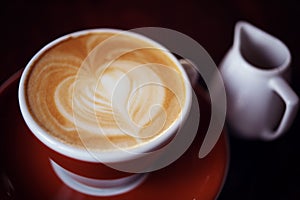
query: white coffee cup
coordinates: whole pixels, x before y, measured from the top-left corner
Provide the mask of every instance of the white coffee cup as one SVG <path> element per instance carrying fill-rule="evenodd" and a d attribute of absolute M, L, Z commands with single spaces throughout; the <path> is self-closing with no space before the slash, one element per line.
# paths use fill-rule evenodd
<path fill-rule="evenodd" d="M 229 124 L 235 134 L 241 137 L 255 139 L 272 140 L 284 134 L 291 125 L 296 115 L 298 108 L 298 97 L 289 85 L 291 56 L 287 47 L 278 39 L 246 22 L 238 22 L 235 28 L 234 43 L 232 47 L 225 56 L 220 65 L 220 69 L 225 85 L 228 102 L 228 110 L 227 115 Z"/>
<path fill-rule="evenodd" d="M 25 86 L 26 80 L 34 64 L 38 58 L 54 46 L 67 39 L 72 37 L 76 37 L 92 33 L 108 32 L 125 34 L 143 41 L 145 41 L 158 48 L 167 51 L 163 46 L 152 40 L 144 36 L 131 32 L 125 32 L 120 30 L 110 29 L 95 29 L 71 33 L 59 38 L 50 43 L 40 50 L 30 61 L 27 65 L 21 77 L 19 89 L 19 101 L 21 112 L 27 125 L 35 136 L 45 145 L 53 151 L 61 155 L 66 159 L 70 159 L 74 162 L 85 162 L 99 164 L 100 162 L 95 155 L 88 151 L 76 148 L 65 144 L 50 136 L 36 121 L 30 113 L 25 94 Z M 139 185 L 145 178 L 147 174 L 133 174 L 115 179 L 104 180 L 81 176 L 71 170 L 68 169 L 64 165 L 64 161 L 57 162 L 54 158 L 56 156 L 50 156 L 50 162 L 55 172 L 65 184 L 78 191 L 86 194 L 98 196 L 109 196 L 123 193 L 132 189 Z M 125 165 L 144 156 L 143 153 L 146 153 L 151 150 L 163 147 L 169 140 L 173 138 L 177 130 L 187 118 L 190 109 L 192 98 L 191 88 L 188 77 L 183 67 L 177 59 L 170 53 L 166 53 L 169 58 L 175 63 L 183 77 L 185 84 L 185 102 L 182 106 L 182 110 L 181 115 L 162 136 L 153 142 L 137 147 L 134 154 L 125 151 L 111 152 L 104 152 L 101 156 L 101 163 L 109 163 Z"/>

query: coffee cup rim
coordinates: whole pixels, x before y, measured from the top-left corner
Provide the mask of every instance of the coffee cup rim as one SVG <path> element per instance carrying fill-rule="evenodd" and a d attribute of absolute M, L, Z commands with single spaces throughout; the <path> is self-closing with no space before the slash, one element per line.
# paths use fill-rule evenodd
<path fill-rule="evenodd" d="M 101 28 L 97 28 L 95 29 L 88 29 L 75 32 L 64 35 L 54 40 L 46 45 L 33 56 L 26 66 L 23 72 L 20 80 L 18 93 L 20 110 L 27 125 L 33 134 L 45 145 L 56 152 L 65 156 L 82 161 L 93 162 L 112 163 L 126 161 L 142 156 L 142 154 L 153 150 L 167 141 L 174 135 L 187 118 L 191 106 L 192 96 L 191 86 L 187 75 L 183 67 L 178 60 L 169 50 L 159 43 L 143 35 L 133 32 L 119 29 Z M 38 124 L 30 113 L 25 94 L 25 87 L 28 75 L 35 61 L 49 49 L 59 43 L 71 37 L 77 37 L 93 33 L 104 33 L 104 32 L 124 34 L 137 38 L 165 51 L 165 53 L 176 65 L 180 71 L 184 80 L 185 94 L 185 99 L 184 104 L 182 107 L 180 117 L 175 120 L 165 132 L 165 133 L 158 136 L 153 140 L 139 146 L 123 150 L 101 151 L 101 159 L 95 157 L 94 152 L 93 153 L 86 149 L 75 147 L 60 141 L 52 136 Z M 130 153 L 132 149 L 135 153 Z"/>

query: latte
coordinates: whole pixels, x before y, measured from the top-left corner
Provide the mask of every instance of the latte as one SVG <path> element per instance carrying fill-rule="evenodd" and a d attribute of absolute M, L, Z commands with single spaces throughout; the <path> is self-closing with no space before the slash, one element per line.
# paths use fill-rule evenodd
<path fill-rule="evenodd" d="M 89 147 L 87 148 L 103 151 L 110 151 L 116 148 L 133 148 L 154 140 L 166 132 L 181 115 L 182 107 L 185 103 L 186 94 L 183 76 L 177 65 L 166 51 L 151 43 L 129 35 L 110 32 L 97 32 L 66 38 L 45 51 L 36 58 L 30 69 L 25 81 L 25 95 L 28 108 L 35 121 L 50 135 L 63 143 L 79 148 Z"/>

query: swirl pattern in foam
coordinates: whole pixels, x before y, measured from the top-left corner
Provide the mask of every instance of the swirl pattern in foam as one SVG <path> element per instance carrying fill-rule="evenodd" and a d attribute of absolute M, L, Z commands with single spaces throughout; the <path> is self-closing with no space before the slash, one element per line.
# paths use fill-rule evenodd
<path fill-rule="evenodd" d="M 111 150 L 115 148 L 132 148 L 148 142 L 163 134 L 180 116 L 181 108 L 185 101 L 184 81 L 180 71 L 176 65 L 163 50 L 156 47 L 149 43 L 127 35 L 119 35 L 108 33 L 92 33 L 85 35 L 66 39 L 43 53 L 35 62 L 26 80 L 26 95 L 31 114 L 40 126 L 44 128 L 49 134 L 63 142 L 80 148 L 84 146 L 91 149 L 104 150 Z"/>

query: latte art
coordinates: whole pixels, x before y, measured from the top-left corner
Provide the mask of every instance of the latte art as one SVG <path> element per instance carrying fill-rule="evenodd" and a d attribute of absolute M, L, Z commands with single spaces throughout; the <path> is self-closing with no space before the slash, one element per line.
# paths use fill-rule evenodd
<path fill-rule="evenodd" d="M 116 148 L 132 148 L 154 140 L 166 131 L 176 120 L 180 116 L 181 108 L 185 101 L 184 81 L 180 71 L 176 65 L 164 51 L 146 42 L 127 35 L 116 35 L 112 33 L 92 33 L 82 36 L 69 38 L 49 49 L 37 59 L 27 78 L 26 85 L 27 102 L 31 113 L 35 119 L 50 135 L 67 144 L 81 148 L 86 147 L 97 150 L 106 151 Z"/>

